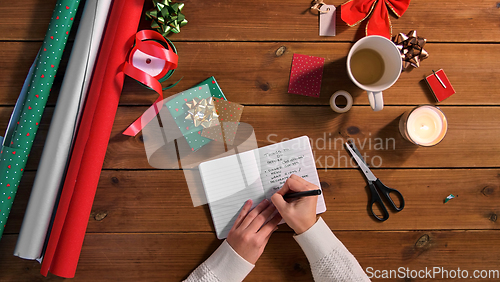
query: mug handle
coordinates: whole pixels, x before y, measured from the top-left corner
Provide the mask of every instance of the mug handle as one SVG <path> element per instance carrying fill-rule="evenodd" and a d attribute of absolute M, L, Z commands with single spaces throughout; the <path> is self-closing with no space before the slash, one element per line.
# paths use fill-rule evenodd
<path fill-rule="evenodd" d="M 371 108 L 375 111 L 379 111 L 383 109 L 384 102 L 383 101 L 383 95 L 381 91 L 375 92 L 367 91 L 369 101 Z"/>

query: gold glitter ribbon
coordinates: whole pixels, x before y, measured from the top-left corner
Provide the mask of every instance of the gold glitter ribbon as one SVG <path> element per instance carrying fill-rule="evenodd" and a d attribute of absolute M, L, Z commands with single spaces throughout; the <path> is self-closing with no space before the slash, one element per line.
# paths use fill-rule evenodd
<path fill-rule="evenodd" d="M 402 70 L 406 70 L 410 65 L 416 68 L 420 66 L 420 62 L 425 59 L 429 56 L 428 52 L 423 48 L 427 39 L 417 36 L 417 30 L 411 30 L 408 34 L 400 33 L 394 37 L 393 41 L 401 52 L 401 56 L 403 61 Z"/>
<path fill-rule="evenodd" d="M 185 119 L 194 121 L 195 128 L 201 125 L 204 128 L 208 128 L 214 126 L 219 125 L 218 116 L 214 103 L 213 97 L 203 99 L 195 98 L 191 101 L 190 101 L 185 104 L 189 107 L 188 113 Z"/>

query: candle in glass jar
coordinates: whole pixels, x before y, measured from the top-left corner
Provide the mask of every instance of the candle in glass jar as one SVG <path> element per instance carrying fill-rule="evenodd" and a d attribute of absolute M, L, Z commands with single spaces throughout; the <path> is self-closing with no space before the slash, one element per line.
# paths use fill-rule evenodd
<path fill-rule="evenodd" d="M 440 142 L 446 134 L 447 130 L 447 121 L 445 116 L 439 108 L 429 105 L 423 105 L 406 112 L 401 118 L 400 123 L 400 131 L 404 138 L 415 144 L 423 146 L 433 146 Z"/>

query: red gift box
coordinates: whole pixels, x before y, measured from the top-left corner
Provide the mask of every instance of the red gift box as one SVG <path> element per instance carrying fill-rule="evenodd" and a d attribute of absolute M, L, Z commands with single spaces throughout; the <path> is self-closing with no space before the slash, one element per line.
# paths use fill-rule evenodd
<path fill-rule="evenodd" d="M 437 101 L 440 102 L 444 100 L 450 96 L 456 93 L 453 87 L 449 81 L 444 71 L 441 69 L 436 72 L 426 77 L 425 79 Z"/>

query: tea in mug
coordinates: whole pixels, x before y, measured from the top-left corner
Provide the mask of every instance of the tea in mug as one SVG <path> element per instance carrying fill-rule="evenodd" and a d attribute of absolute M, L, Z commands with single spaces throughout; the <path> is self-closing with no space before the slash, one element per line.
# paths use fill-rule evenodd
<path fill-rule="evenodd" d="M 352 74 L 356 80 L 360 83 L 364 85 L 370 85 L 375 83 L 381 79 L 384 73 L 385 69 L 385 65 L 382 56 L 377 52 L 371 49 L 361 49 L 352 55 L 350 65 Z"/>

